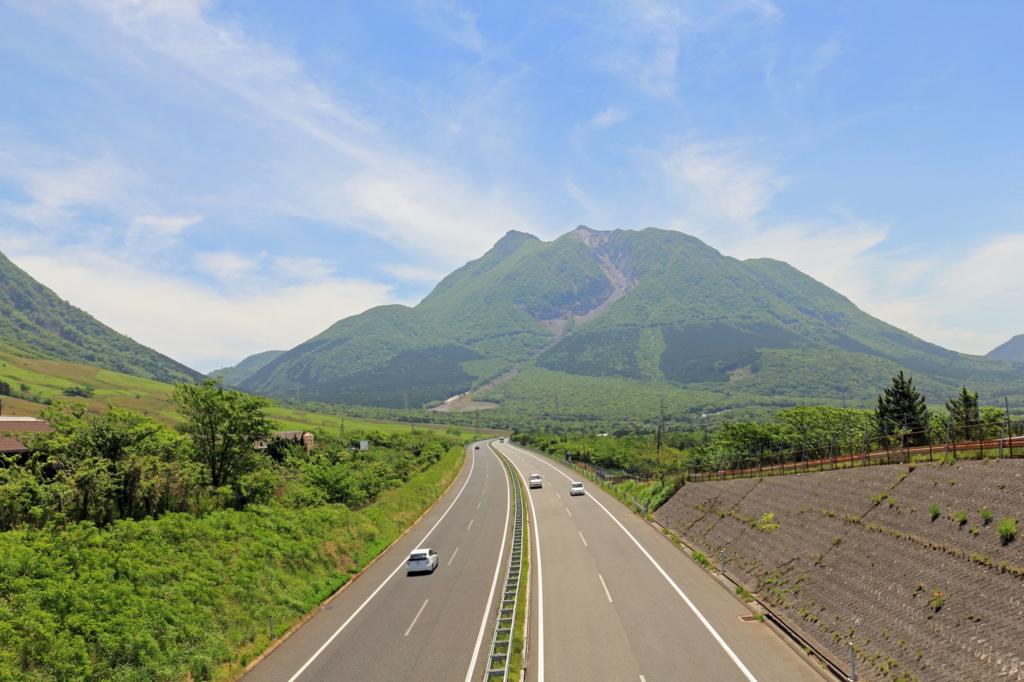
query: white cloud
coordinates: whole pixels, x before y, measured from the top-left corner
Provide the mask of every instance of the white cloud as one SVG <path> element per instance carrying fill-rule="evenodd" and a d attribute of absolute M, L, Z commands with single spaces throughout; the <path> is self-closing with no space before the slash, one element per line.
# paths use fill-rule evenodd
<path fill-rule="evenodd" d="M 628 111 L 615 107 L 609 107 L 594 115 L 591 120 L 591 126 L 598 129 L 609 128 L 627 120 L 630 115 Z"/>
<path fill-rule="evenodd" d="M 238 253 L 227 251 L 203 252 L 195 255 L 194 262 L 197 269 L 218 279 L 226 281 L 236 279 L 252 272 L 258 267 L 258 263 L 253 259 Z"/>
<path fill-rule="evenodd" d="M 604 68 L 627 79 L 639 89 L 659 97 L 669 97 L 675 94 L 677 72 L 683 31 L 691 22 L 675 4 L 661 0 L 628 0 L 614 3 L 615 10 L 623 22 L 617 26 L 614 35 L 616 41 L 598 61 Z"/>
<path fill-rule="evenodd" d="M 669 188 L 675 191 L 685 204 L 689 212 L 695 213 L 700 217 L 726 221 L 738 225 L 747 225 L 767 207 L 776 195 L 788 185 L 788 180 L 778 174 L 770 166 L 752 161 L 746 157 L 738 143 L 718 143 L 688 142 L 674 149 L 663 161 L 663 169 L 669 180 Z"/>
<path fill-rule="evenodd" d="M 453 0 L 411 0 L 411 5 L 419 22 L 444 40 L 468 50 L 479 53 L 483 51 L 484 45 L 483 38 L 477 26 L 477 16 Z"/>
<path fill-rule="evenodd" d="M 408 282 L 416 282 L 437 283 L 449 273 L 434 268 L 403 264 L 387 264 L 380 266 L 381 270 L 401 280 Z"/>
<path fill-rule="evenodd" d="M 272 261 L 273 270 L 276 275 L 288 281 L 315 281 L 330 278 L 334 273 L 334 269 L 323 258 L 315 257 L 275 256 Z"/>
<path fill-rule="evenodd" d="M 208 371 L 269 348 L 291 348 L 321 331 L 333 322 L 377 305 L 399 302 L 387 286 L 359 279 L 325 279 L 316 282 L 267 288 L 242 294 L 225 293 L 174 277 L 156 274 L 134 264 L 93 252 L 77 251 L 43 255 L 17 255 L 17 264 L 61 296 L 115 329 L 198 370 Z"/>

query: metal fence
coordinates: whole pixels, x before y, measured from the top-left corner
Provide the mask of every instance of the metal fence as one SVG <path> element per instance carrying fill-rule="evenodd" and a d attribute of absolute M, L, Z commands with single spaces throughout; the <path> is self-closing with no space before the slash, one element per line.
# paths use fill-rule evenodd
<path fill-rule="evenodd" d="M 719 466 L 688 469 L 687 480 L 697 482 L 823 471 L 864 465 L 989 458 L 1024 458 L 1024 421 L 1005 421 L 1000 425 L 977 425 L 947 428 L 943 438 L 931 430 L 891 434 L 864 434 L 858 439 L 831 439 L 828 443 L 807 447 L 734 453 L 726 456 Z"/>

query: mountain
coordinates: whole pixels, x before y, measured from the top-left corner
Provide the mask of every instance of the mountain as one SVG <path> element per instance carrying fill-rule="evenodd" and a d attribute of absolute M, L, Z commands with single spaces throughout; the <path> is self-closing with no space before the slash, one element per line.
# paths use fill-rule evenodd
<path fill-rule="evenodd" d="M 258 371 L 285 352 L 285 351 L 274 350 L 255 354 L 244 359 L 234 366 L 214 370 L 207 375 L 212 378 L 220 377 L 226 386 L 237 386 L 250 376 Z"/>
<path fill-rule="evenodd" d="M 1024 334 L 1020 334 L 1012 338 L 1008 341 L 989 352 L 986 357 L 992 359 L 1020 363 L 1024 363 Z"/>
<path fill-rule="evenodd" d="M 557 411 L 585 417 L 612 413 L 649 415 L 663 396 L 677 408 L 700 413 L 705 407 L 784 406 L 808 401 L 868 405 L 895 370 L 903 369 L 915 374 L 917 385 L 939 401 L 965 383 L 996 394 L 1020 393 L 1021 369 L 1009 364 L 963 355 L 926 342 L 864 313 L 846 298 L 785 263 L 768 259 L 737 260 L 723 255 L 694 237 L 661 229 L 594 231 L 582 226 L 549 243 L 522 232 L 509 232 L 487 253 L 450 274 L 416 307 L 384 306 L 338 322 L 319 335 L 280 356 L 242 382 L 242 388 L 283 398 L 393 407 L 426 405 L 477 388 L 478 397 L 518 411 Z"/>
<path fill-rule="evenodd" d="M 169 382 L 192 381 L 201 374 L 107 327 L 88 314 L 62 300 L 48 288 L 37 282 L 0 253 L 0 345 L 22 357 L 82 362 L 127 374 Z"/>

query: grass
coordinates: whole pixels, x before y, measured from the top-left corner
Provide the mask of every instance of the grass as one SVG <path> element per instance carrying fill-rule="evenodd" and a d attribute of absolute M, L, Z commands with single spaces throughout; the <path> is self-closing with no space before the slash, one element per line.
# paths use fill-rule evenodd
<path fill-rule="evenodd" d="M 525 644 L 526 606 L 529 596 L 530 554 L 530 529 L 528 509 L 528 497 L 525 492 L 526 488 L 526 482 L 519 480 L 523 491 L 523 546 L 519 588 L 516 605 L 516 617 L 513 625 L 512 642 L 510 650 L 509 679 L 518 680 L 521 674 Z M 519 476 L 513 469 L 511 475 Z"/>
<path fill-rule="evenodd" d="M 932 521 L 936 520 L 940 516 L 941 512 L 940 506 L 936 503 L 931 503 L 929 506 L 929 514 Z"/>

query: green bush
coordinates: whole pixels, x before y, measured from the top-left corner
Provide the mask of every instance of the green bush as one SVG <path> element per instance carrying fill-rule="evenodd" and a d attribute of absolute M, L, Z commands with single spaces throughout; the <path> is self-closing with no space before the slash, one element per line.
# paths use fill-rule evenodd
<path fill-rule="evenodd" d="M 964 511 L 959 511 L 954 514 L 954 520 L 957 521 L 958 525 L 961 526 L 965 525 L 967 523 L 968 519 L 967 513 Z"/>
<path fill-rule="evenodd" d="M 1015 518 L 1009 517 L 1004 517 L 998 522 L 997 531 L 1004 545 L 1012 542 L 1015 538 L 1017 530 L 1017 522 Z"/>
<path fill-rule="evenodd" d="M 940 506 L 936 503 L 931 503 L 929 506 L 929 514 L 932 521 L 936 520 L 941 514 L 941 510 Z"/>
<path fill-rule="evenodd" d="M 987 507 L 982 507 L 979 513 L 982 519 L 984 525 L 988 525 L 992 521 L 993 517 L 993 512 Z"/>

